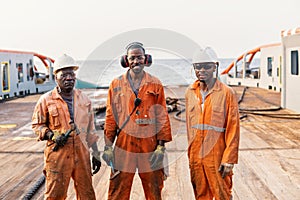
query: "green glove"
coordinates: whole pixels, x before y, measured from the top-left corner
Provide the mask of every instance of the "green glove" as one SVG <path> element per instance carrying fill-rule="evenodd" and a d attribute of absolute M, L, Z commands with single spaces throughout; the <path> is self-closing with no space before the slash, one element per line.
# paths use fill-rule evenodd
<path fill-rule="evenodd" d="M 156 149 L 152 154 L 149 160 L 150 162 L 150 166 L 152 170 L 157 170 L 162 168 L 163 166 L 163 160 L 165 151 L 165 147 L 161 145 L 158 145 Z"/>
<path fill-rule="evenodd" d="M 105 145 L 104 150 L 102 157 L 103 159 L 107 164 L 109 167 L 111 162 L 114 163 L 114 157 L 113 150 L 112 146 L 106 146 Z"/>

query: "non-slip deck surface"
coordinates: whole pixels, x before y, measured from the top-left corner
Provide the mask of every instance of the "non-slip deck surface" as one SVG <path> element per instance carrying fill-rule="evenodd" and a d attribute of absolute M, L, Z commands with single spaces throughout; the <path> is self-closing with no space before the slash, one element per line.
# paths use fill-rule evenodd
<path fill-rule="evenodd" d="M 234 199 L 283 199 L 298 199 L 300 192 L 300 153 L 299 149 L 300 139 L 300 121 L 298 116 L 287 110 L 269 111 L 274 110 L 280 105 L 280 93 L 254 88 L 248 88 L 243 100 L 240 104 L 241 114 L 245 116 L 241 121 L 241 137 L 239 155 L 239 164 L 234 167 L 234 182 L 233 189 Z M 33 109 L 39 95 L 36 95 L 0 103 L 0 199 L 21 199 L 42 175 L 44 142 L 37 142 L 31 130 L 30 122 Z M 173 140 L 167 145 L 169 162 L 169 177 L 165 182 L 165 186 L 163 190 L 163 199 L 170 200 L 194 200 L 192 187 L 190 181 L 187 153 L 187 143 L 185 123 L 174 119 L 175 111 L 170 116 L 172 128 Z M 93 177 L 93 182 L 98 200 L 107 199 L 108 183 L 110 170 L 103 162 L 100 172 Z M 144 199 L 143 190 L 138 176 L 136 176 L 132 187 L 131 200 Z M 184 98 L 184 87 L 173 87 L 166 90 L 166 96 Z M 42 186 L 31 199 L 43 199 L 44 185 Z M 76 199 L 71 181 L 67 199 Z M 100 149 L 103 150 L 103 131 L 99 131 L 100 139 L 98 143 Z M 243 87 L 233 87 L 238 97 L 242 95 Z M 185 118 L 184 112 L 180 117 Z"/>

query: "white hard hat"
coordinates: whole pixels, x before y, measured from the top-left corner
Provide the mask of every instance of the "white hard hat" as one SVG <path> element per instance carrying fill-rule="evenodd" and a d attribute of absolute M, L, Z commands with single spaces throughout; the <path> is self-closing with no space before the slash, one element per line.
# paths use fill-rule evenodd
<path fill-rule="evenodd" d="M 213 62 L 218 62 L 218 58 L 217 55 L 214 50 L 210 47 L 206 47 L 205 49 L 199 49 L 195 52 L 193 56 L 192 63 L 196 63 Z"/>
<path fill-rule="evenodd" d="M 56 74 L 58 70 L 65 68 L 71 67 L 75 70 L 76 70 L 80 67 L 78 65 L 73 58 L 65 54 L 64 55 L 55 60 L 53 68 L 53 73 Z"/>

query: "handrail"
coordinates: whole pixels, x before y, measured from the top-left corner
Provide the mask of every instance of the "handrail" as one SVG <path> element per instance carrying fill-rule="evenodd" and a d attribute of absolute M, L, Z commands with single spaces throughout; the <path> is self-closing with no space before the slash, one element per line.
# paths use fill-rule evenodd
<path fill-rule="evenodd" d="M 248 61 L 251 62 L 254 57 L 256 53 L 260 52 L 262 48 L 264 48 L 276 46 L 280 46 L 282 44 L 280 43 L 271 43 L 273 44 L 268 44 L 260 46 L 250 50 L 245 53 L 244 53 L 237 58 L 236 60 L 232 61 L 226 69 L 222 71 L 221 75 L 228 74 L 228 73 L 232 68 L 233 66 L 234 68 L 235 63 L 239 61 L 244 58 L 245 54 L 246 55 L 252 54 L 251 55 Z"/>

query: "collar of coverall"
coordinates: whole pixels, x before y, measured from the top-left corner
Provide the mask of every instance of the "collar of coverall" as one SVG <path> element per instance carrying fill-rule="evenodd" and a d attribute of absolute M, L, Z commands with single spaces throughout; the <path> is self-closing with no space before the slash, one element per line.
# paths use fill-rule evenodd
<path fill-rule="evenodd" d="M 151 81 L 150 76 L 147 72 L 144 71 L 144 75 L 142 79 L 140 86 L 141 84 L 141 86 L 146 83 L 151 83 L 152 79 Z M 122 75 L 122 78 L 126 84 L 128 83 L 129 85 L 129 80 L 127 78 L 127 73 L 128 75 L 130 68 L 126 73 Z"/>
<path fill-rule="evenodd" d="M 52 92 L 52 97 L 55 99 L 62 99 L 61 95 L 59 94 L 58 89 L 56 86 Z M 82 93 L 81 92 L 80 90 L 73 89 L 74 97 L 75 95 L 78 96 Z"/>
<path fill-rule="evenodd" d="M 215 82 L 214 87 L 213 85 L 212 91 L 219 91 L 221 88 L 220 89 L 221 85 L 220 87 L 221 84 L 218 80 L 218 78 Z M 190 89 L 193 90 L 195 90 L 199 88 L 200 86 L 200 82 L 201 81 L 197 80 L 191 85 Z"/>

